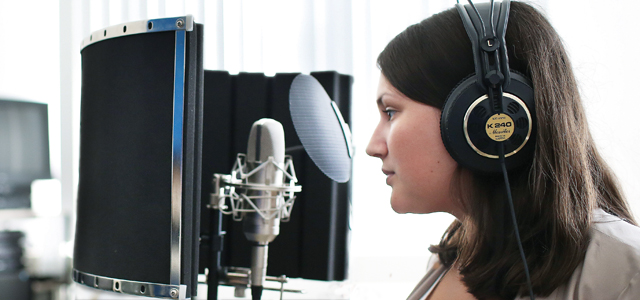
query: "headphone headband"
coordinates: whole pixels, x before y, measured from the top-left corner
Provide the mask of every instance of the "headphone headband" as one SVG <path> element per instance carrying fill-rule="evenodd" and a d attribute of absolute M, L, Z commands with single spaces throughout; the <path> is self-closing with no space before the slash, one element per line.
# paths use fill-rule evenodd
<path fill-rule="evenodd" d="M 491 9 L 494 2 L 490 3 L 470 4 L 464 5 L 457 3 L 456 7 L 460 15 L 467 33 L 472 44 L 474 59 L 476 79 L 476 83 L 483 87 L 487 87 L 487 82 L 485 81 L 492 71 L 498 74 L 501 78 L 501 86 L 508 86 L 510 82 L 510 76 L 505 37 L 510 7 L 510 0 L 505 0 L 493 6 L 493 14 Z M 493 51 L 498 51 L 498 59 L 491 66 L 489 55 Z"/>

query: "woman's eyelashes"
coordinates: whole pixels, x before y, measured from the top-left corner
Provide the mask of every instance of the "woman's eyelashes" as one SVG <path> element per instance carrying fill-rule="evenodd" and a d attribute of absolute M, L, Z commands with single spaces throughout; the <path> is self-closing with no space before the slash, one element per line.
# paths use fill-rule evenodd
<path fill-rule="evenodd" d="M 396 110 L 392 109 L 386 109 L 382 112 L 384 113 L 388 116 L 388 120 L 391 120 L 395 114 L 396 112 Z"/>

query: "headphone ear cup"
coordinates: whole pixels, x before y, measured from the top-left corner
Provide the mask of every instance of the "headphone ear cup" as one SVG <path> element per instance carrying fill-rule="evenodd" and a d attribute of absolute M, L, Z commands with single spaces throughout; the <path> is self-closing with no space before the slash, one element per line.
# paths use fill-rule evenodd
<path fill-rule="evenodd" d="M 475 171 L 487 173 L 496 173 L 501 172 L 497 154 L 500 143 L 504 143 L 506 151 L 506 164 L 508 169 L 513 170 L 530 162 L 533 156 L 535 131 L 535 107 L 533 93 L 529 80 L 517 73 L 512 72 L 510 84 L 504 88 L 503 105 L 507 120 L 493 121 L 496 117 L 486 95 L 486 90 L 477 83 L 476 78 L 473 74 L 462 80 L 451 92 L 445 101 L 442 111 L 440 127 L 443 143 L 450 154 L 461 166 Z M 505 140 L 498 139 L 499 135 L 491 134 L 496 132 L 501 133 L 505 124 L 511 129 Z M 501 128 L 494 131 L 493 124 Z"/>
<path fill-rule="evenodd" d="M 469 97 L 459 100 L 461 95 L 470 88 L 476 87 L 475 73 L 469 75 L 459 82 L 448 95 L 444 103 L 441 115 L 440 126 L 441 136 L 445 147 L 449 153 L 459 164 L 466 165 L 461 157 L 465 151 L 459 151 L 467 147 L 466 142 L 460 144 L 460 142 L 465 140 L 459 137 L 464 134 L 462 130 L 462 123 L 453 120 L 457 120 L 464 119 L 464 116 L 460 116 L 460 113 L 465 114 L 460 107 L 464 99 L 472 99 Z M 477 93 L 483 93 L 478 89 Z M 453 107 L 459 108 L 454 110 Z"/>

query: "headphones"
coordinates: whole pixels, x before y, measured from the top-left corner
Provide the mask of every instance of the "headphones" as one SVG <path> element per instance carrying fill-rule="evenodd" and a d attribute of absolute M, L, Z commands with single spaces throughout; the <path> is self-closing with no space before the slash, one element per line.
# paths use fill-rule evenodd
<path fill-rule="evenodd" d="M 527 263 L 521 241 L 508 179 L 508 170 L 513 170 L 528 164 L 533 158 L 536 116 L 533 90 L 531 82 L 525 77 L 509 70 L 505 36 L 510 6 L 510 0 L 503 1 L 497 5 L 493 2 L 475 5 L 469 0 L 469 5 L 455 4 L 471 42 L 474 58 L 475 72 L 459 83 L 448 96 L 443 107 L 441 119 L 441 134 L 444 145 L 452 157 L 461 165 L 474 171 L 486 173 L 502 173 L 504 180 L 514 230 L 524 268 L 530 299 L 535 300 Z"/>
<path fill-rule="evenodd" d="M 442 112 L 440 128 L 443 142 L 450 155 L 461 165 L 474 171 L 486 173 L 501 173 L 500 153 L 503 152 L 507 170 L 513 170 L 527 164 L 532 160 L 535 142 L 535 125 L 536 121 L 533 88 L 529 79 L 509 69 L 505 35 L 509 13 L 510 0 L 499 3 L 483 3 L 475 5 L 470 2 L 466 5 L 455 4 L 472 45 L 475 69 L 475 73 L 462 80 L 450 93 L 445 102 Z"/>

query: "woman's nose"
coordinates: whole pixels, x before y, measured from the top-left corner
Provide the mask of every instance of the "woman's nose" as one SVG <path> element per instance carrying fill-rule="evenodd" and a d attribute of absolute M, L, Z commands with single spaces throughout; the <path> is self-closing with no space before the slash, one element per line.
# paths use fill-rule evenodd
<path fill-rule="evenodd" d="M 367 154 L 374 157 L 382 158 L 387 155 L 387 151 L 386 142 L 383 134 L 381 134 L 382 129 L 378 126 L 374 132 L 367 146 L 366 151 Z"/>

